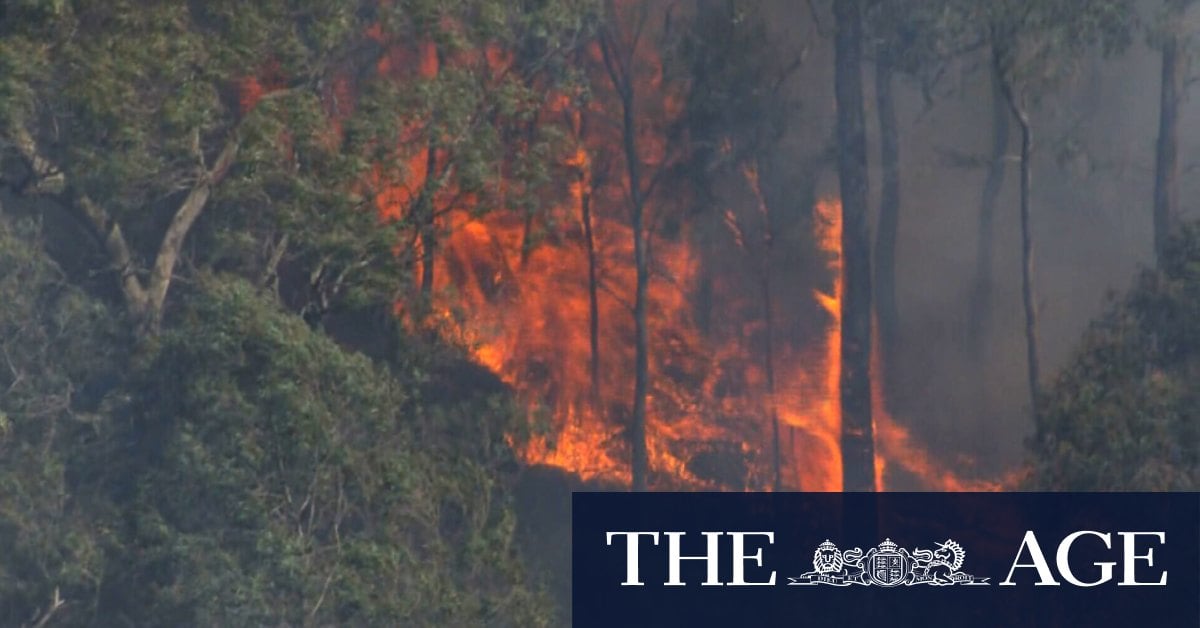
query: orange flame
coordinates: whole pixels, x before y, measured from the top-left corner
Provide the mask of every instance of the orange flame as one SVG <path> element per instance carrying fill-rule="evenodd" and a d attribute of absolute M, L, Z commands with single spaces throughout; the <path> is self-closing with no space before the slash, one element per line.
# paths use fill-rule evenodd
<path fill-rule="evenodd" d="M 562 200 L 534 219 L 520 209 L 501 208 L 482 215 L 469 211 L 472 201 L 443 190 L 459 204 L 436 219 L 442 231 L 435 249 L 431 314 L 425 322 L 465 345 L 474 359 L 511 387 L 526 407 L 532 436 L 510 435 L 509 441 L 526 463 L 556 466 L 589 480 L 629 485 L 629 444 L 625 435 L 632 401 L 635 327 L 632 312 L 635 277 L 632 230 L 628 223 L 628 179 L 613 175 L 612 154 L 620 155 L 621 138 L 604 124 L 583 138 L 581 119 L 612 105 L 598 93 L 584 111 L 573 111 L 566 95 L 551 92 L 546 100 L 547 111 L 568 119 L 578 143 L 560 166 L 572 175 L 561 187 Z M 700 254 L 685 224 L 669 237 L 651 232 L 648 307 L 650 354 L 646 435 L 654 488 L 759 489 L 770 485 L 771 411 L 786 431 L 781 443 L 785 488 L 812 491 L 842 490 L 840 386 L 843 280 L 841 203 L 823 198 L 813 209 L 813 236 L 831 282 L 829 291 L 814 291 L 812 298 L 826 317 L 820 338 L 805 348 L 782 342 L 773 348 L 774 390 L 770 392 L 763 364 L 742 338 L 722 340 L 702 330 L 693 317 Z M 996 489 L 999 484 L 964 480 L 924 451 L 907 429 L 887 413 L 879 380 L 883 366 L 873 350 L 872 406 L 875 419 L 876 489 L 885 489 L 891 469 L 904 469 L 928 488 L 946 490 Z M 668 162 L 665 122 L 681 114 L 684 100 L 663 85 L 662 62 L 643 50 L 636 59 L 647 66 L 638 93 L 659 96 L 638 126 L 639 160 L 648 169 Z M 415 151 L 397 181 L 387 181 L 379 168 L 370 182 L 380 217 L 394 221 L 409 212 L 430 173 L 424 151 Z M 395 46 L 381 60 L 377 71 L 388 76 L 428 78 L 437 74 L 440 62 L 429 45 Z M 496 46 L 482 51 L 488 67 L 496 70 L 512 62 L 512 54 Z M 768 214 L 755 169 L 743 172 L 765 224 Z M 740 248 L 748 247 L 733 211 L 724 217 Z M 592 172 L 598 161 L 607 164 L 606 182 Z M 589 244 L 597 275 L 590 282 Z M 595 326 L 598 353 L 594 360 L 591 327 Z M 593 46 L 591 62 L 600 62 Z M 757 327 L 746 324 L 746 337 Z"/>

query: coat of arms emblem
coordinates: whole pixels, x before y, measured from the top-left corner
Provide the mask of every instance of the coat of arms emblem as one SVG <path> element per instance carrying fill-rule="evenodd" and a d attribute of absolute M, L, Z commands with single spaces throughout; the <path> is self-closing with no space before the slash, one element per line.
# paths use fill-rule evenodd
<path fill-rule="evenodd" d="M 912 556 L 905 550 L 901 550 L 890 539 L 886 539 L 864 557 L 869 566 L 866 574 L 873 584 L 885 586 L 894 586 L 902 583 L 911 570 Z"/>
<path fill-rule="evenodd" d="M 936 544 L 934 549 L 915 549 L 911 551 L 901 547 L 889 538 L 865 552 L 859 548 L 841 551 L 828 539 L 819 545 L 814 553 L 813 570 L 789 579 L 791 585 L 812 585 L 823 584 L 835 586 L 861 585 L 890 587 L 926 584 L 938 586 L 962 584 L 973 585 L 987 585 L 987 578 L 979 578 L 960 571 L 965 559 L 966 551 L 961 545 L 951 539 Z"/>

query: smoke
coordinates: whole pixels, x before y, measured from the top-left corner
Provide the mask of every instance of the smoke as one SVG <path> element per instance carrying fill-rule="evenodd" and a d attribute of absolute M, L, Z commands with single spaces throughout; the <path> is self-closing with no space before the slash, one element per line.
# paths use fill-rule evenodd
<path fill-rule="evenodd" d="M 896 386 L 888 402 L 896 421 L 948 466 L 993 478 L 1022 464 L 1024 439 L 1032 430 L 1026 381 L 1020 282 L 1020 252 L 1015 151 L 1019 145 L 1014 124 L 1009 146 L 1010 159 L 995 215 L 991 323 L 975 352 L 968 334 L 968 314 L 974 286 L 983 166 L 963 163 L 988 159 L 992 140 L 991 88 L 983 55 L 961 59 L 942 78 L 929 101 L 912 80 L 896 77 L 902 200 L 897 265 L 900 336 L 887 368 Z M 1159 55 L 1138 39 L 1125 53 L 1105 59 L 1098 53 L 1080 61 L 1064 83 L 1041 95 L 1034 110 L 1033 223 L 1040 351 L 1046 386 L 1067 360 L 1087 323 L 1103 311 L 1109 294 L 1124 291 L 1139 268 L 1152 263 L 1152 186 L 1158 111 Z M 795 180 L 816 176 L 818 194 L 835 194 L 838 186 L 831 165 L 807 174 L 828 147 L 834 123 L 831 22 L 795 3 L 772 3 L 767 9 L 775 46 L 806 46 L 806 62 L 786 83 L 786 94 L 802 103 L 799 112 L 790 118 L 768 194 L 785 196 Z M 1187 200 L 1200 192 L 1200 178 L 1190 177 L 1200 113 L 1185 102 L 1181 112 L 1182 191 L 1184 218 L 1196 210 Z M 872 206 L 877 209 L 880 175 L 871 65 L 865 71 Z M 888 488 L 906 488 L 893 480 Z"/>

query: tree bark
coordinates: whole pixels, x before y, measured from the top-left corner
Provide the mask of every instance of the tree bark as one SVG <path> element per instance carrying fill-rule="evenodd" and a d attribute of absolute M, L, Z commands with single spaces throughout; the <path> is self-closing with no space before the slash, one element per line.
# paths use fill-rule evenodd
<path fill-rule="evenodd" d="M 760 297 L 764 324 L 764 368 L 766 380 L 768 406 L 767 410 L 772 428 L 772 464 L 773 474 L 772 487 L 775 492 L 782 491 L 782 452 L 781 433 L 776 396 L 776 379 L 774 359 L 774 319 L 772 285 L 772 254 L 774 235 L 771 213 L 760 185 L 758 164 L 757 160 L 743 170 L 751 191 L 755 197 L 762 233 L 762 247 L 759 262 Z"/>
<path fill-rule="evenodd" d="M 422 253 L 422 266 L 420 290 L 422 297 L 425 301 L 425 307 L 429 306 L 433 288 L 434 276 L 435 250 L 437 245 L 436 220 L 433 198 L 436 188 L 434 173 L 437 165 L 436 150 L 431 140 L 427 148 L 425 180 L 416 205 L 418 221 L 420 219 L 420 238 Z"/>
<path fill-rule="evenodd" d="M 525 212 L 525 218 L 523 226 L 520 260 L 520 268 L 524 270 L 534 247 L 533 238 L 533 231 L 535 224 L 534 218 L 535 212 L 526 207 Z M 525 141 L 527 146 L 533 146 L 535 142 L 539 121 L 536 111 L 533 116 L 528 122 L 525 127 Z"/>
<path fill-rule="evenodd" d="M 1031 229 L 1031 155 L 1033 147 L 1032 129 L 1023 99 L 1014 94 L 1012 86 L 1004 82 L 1004 93 L 1013 116 L 1017 120 L 1021 135 L 1020 170 L 1020 223 L 1022 247 L 1022 294 L 1024 310 L 1028 384 L 1030 397 L 1031 416 L 1035 419 L 1039 416 L 1038 387 L 1040 378 L 1039 367 L 1037 331 L 1037 318 L 1034 283 L 1034 246 Z"/>
<path fill-rule="evenodd" d="M 230 140 L 223 149 L 212 169 L 203 173 L 199 182 L 193 187 L 174 215 L 161 241 L 152 269 L 146 292 L 146 323 L 152 333 L 156 333 L 160 325 L 166 297 L 184 240 L 206 206 L 215 183 L 223 178 L 235 159 L 239 145 L 236 138 Z"/>
<path fill-rule="evenodd" d="M 644 202 L 642 186 L 642 167 L 636 142 L 635 89 L 631 73 L 632 51 L 625 60 L 619 57 L 607 34 L 601 38 L 601 50 L 607 70 L 620 99 L 622 110 L 622 136 L 631 204 L 630 223 L 633 231 L 636 279 L 634 313 L 635 327 L 635 386 L 630 431 L 631 451 L 631 489 L 636 492 L 647 490 L 649 468 L 646 435 L 648 376 L 648 340 L 647 299 L 649 274 L 646 241 L 644 230 Z M 632 46 L 636 47 L 636 38 Z"/>
<path fill-rule="evenodd" d="M 201 163 L 195 182 L 173 216 L 160 241 L 146 283 L 138 277 L 138 267 L 120 225 L 110 213 L 86 194 L 73 188 L 64 173 L 42 155 L 33 136 L 19 127 L 15 133 L 15 145 L 37 181 L 33 189 L 40 193 L 59 193 L 75 211 L 77 216 L 90 230 L 103 247 L 111 265 L 118 274 L 118 283 L 128 312 L 140 337 L 156 335 L 160 328 L 166 299 L 183 243 L 194 224 L 207 206 L 213 187 L 223 179 L 235 161 L 240 145 L 236 132 L 228 139 L 211 168 Z M 54 186 L 46 185 L 47 181 L 54 181 Z"/>
<path fill-rule="evenodd" d="M 773 350 L 773 303 L 771 291 L 771 281 L 769 263 L 764 263 L 764 268 L 761 279 L 761 295 L 764 312 L 765 334 L 765 348 L 764 355 L 766 380 L 770 406 L 769 410 L 772 429 L 773 463 L 773 490 L 777 492 L 782 491 L 782 451 L 780 426 L 775 396 L 776 390 Z M 769 249 L 766 258 L 770 258 Z"/>
<path fill-rule="evenodd" d="M 597 259 L 595 247 L 591 211 L 591 192 L 589 188 L 584 187 L 581 199 L 581 210 L 588 266 L 589 329 L 591 399 L 594 406 L 598 408 L 601 400 L 600 391 L 600 368 L 599 321 Z"/>
<path fill-rule="evenodd" d="M 971 299 L 968 308 L 968 343 L 976 357 L 982 357 L 986 336 L 989 330 L 992 312 L 994 243 L 993 230 L 995 211 L 1006 173 L 1006 155 L 1008 148 L 1010 111 L 1001 86 L 999 60 L 994 57 L 990 72 L 992 91 L 992 148 L 986 177 L 981 196 L 979 223 L 977 235 L 977 255 L 974 281 Z"/>
<path fill-rule="evenodd" d="M 1178 35 L 1169 26 L 1162 45 L 1162 53 L 1159 130 L 1157 139 L 1153 215 L 1155 259 L 1161 264 L 1174 217 L 1178 208 L 1179 185 L 1178 140 L 1178 110 L 1183 85 L 1185 64 L 1180 57 L 1180 43 Z"/>
<path fill-rule="evenodd" d="M 834 3 L 835 23 L 835 96 L 837 108 L 838 168 L 842 204 L 844 277 L 845 290 L 842 303 L 841 376 L 840 397 L 842 421 L 843 490 L 848 491 L 870 491 L 875 489 L 874 443 L 871 404 L 870 365 L 872 299 L 869 230 L 867 220 L 867 161 L 861 69 L 862 23 L 860 3 L 856 0 L 840 0 Z"/>
<path fill-rule="evenodd" d="M 633 230 L 636 273 L 635 320 L 636 336 L 635 392 L 632 424 L 633 454 L 632 468 L 633 478 L 633 490 L 640 491 L 647 489 L 648 457 L 646 435 L 646 400 L 648 389 L 648 329 L 647 316 L 648 266 L 646 243 L 643 224 L 644 220 L 643 201 L 640 190 L 640 167 L 637 162 L 632 102 L 625 108 L 625 148 L 628 160 L 633 209 L 631 220 Z"/>
<path fill-rule="evenodd" d="M 890 375 L 896 371 L 890 367 L 890 360 L 895 354 L 900 321 L 896 293 L 896 257 L 901 201 L 898 133 L 892 85 L 893 72 L 886 50 L 882 52 L 876 62 L 875 71 L 876 98 L 880 135 L 881 190 L 878 229 L 875 242 L 875 280 L 876 312 L 880 337 L 878 345 L 882 352 L 880 364 L 884 365 L 884 372 L 875 375 L 883 378 L 886 401 L 892 398 L 895 386 Z"/>

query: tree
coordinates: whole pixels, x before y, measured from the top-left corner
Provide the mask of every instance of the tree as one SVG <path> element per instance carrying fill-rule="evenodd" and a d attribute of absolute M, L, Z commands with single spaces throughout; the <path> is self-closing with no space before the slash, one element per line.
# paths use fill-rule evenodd
<path fill-rule="evenodd" d="M 722 220 L 734 233 L 735 241 L 752 261 L 763 323 L 762 349 L 767 405 L 765 411 L 770 425 L 772 486 L 777 491 L 783 488 L 783 458 L 780 423 L 776 405 L 776 334 L 773 274 L 778 261 L 773 248 L 781 223 L 779 203 L 769 203 L 762 179 L 765 162 L 769 163 L 785 130 L 791 104 L 780 92 L 785 79 L 800 66 L 804 53 L 783 52 L 767 45 L 766 24 L 760 5 L 732 0 L 713 0 L 697 4 L 697 11 L 680 43 L 680 53 L 691 81 L 681 127 L 686 130 L 689 147 L 684 171 L 697 196 L 695 214 Z M 723 198 L 731 180 L 740 182 L 751 202 L 750 216 L 743 216 Z M 711 296 L 697 304 L 702 322 L 708 320 Z M 702 273 L 700 291 L 711 293 L 712 272 Z"/>
<path fill-rule="evenodd" d="M 434 398 L 417 381 L 398 377 L 361 355 L 345 351 L 279 307 L 247 282 L 215 276 L 200 278 L 200 288 L 183 303 L 179 324 L 163 332 L 161 350 L 137 369 L 128 385 L 133 399 L 108 451 L 110 469 L 101 485 L 120 507 L 126 521 L 116 534 L 131 554 L 109 566 L 102 612 L 139 624 L 301 624 L 510 625 L 545 624 L 544 604 L 521 582 L 511 544 L 512 521 L 497 469 L 512 460 L 499 440 L 508 427 L 490 421 L 514 420 L 517 415 L 483 396 L 464 395 L 453 401 Z M 466 430 L 482 435 L 478 440 L 460 438 Z"/>
<path fill-rule="evenodd" d="M 106 532 L 93 516 L 105 509 L 102 495 L 74 490 L 79 477 L 104 471 L 86 464 L 88 452 L 109 428 L 101 401 L 116 378 L 111 374 L 124 360 L 118 315 L 71 284 L 63 270 L 42 253 L 42 228 L 33 220 L 19 220 L 0 211 L 0 358 L 5 364 L 0 370 L 0 509 L 0 541 L 7 547 L 0 559 L 0 621 L 13 627 L 41 621 L 48 625 L 82 625 L 94 612 L 106 562 Z"/>
<path fill-rule="evenodd" d="M 405 269 L 420 262 L 406 256 L 433 257 L 442 214 L 468 206 L 478 212 L 505 202 L 517 204 L 536 196 L 549 158 L 540 133 L 532 143 L 505 143 L 501 137 L 537 108 L 535 80 L 554 76 L 559 59 L 584 25 L 579 4 L 567 3 L 521 11 L 502 3 L 362 2 L 325 6 L 301 0 L 272 0 L 246 8 L 235 2 L 186 3 L 49 3 L 0 26 L 0 67 L 9 68 L 0 87 L 0 136 L 6 151 L 25 166 L 4 173 L 4 186 L 27 197 L 37 197 L 76 217 L 100 253 L 132 320 L 143 335 L 156 334 L 186 241 L 205 228 L 226 256 L 248 258 L 266 239 L 279 244 L 280 257 L 303 259 L 310 269 L 313 319 L 366 280 L 365 275 L 389 267 L 397 238 L 414 232 L 424 246 L 397 246 Z M 380 211 L 391 223 L 376 236 L 364 235 Z M 420 283 L 429 291 L 433 259 L 421 266 Z M 489 52 L 520 49 L 521 55 Z"/>
<path fill-rule="evenodd" d="M 928 105 L 932 104 L 932 91 L 945 72 L 947 64 L 971 50 L 972 43 L 962 40 L 961 32 L 948 23 L 949 14 L 942 3 L 922 3 L 918 5 L 896 0 L 874 0 L 864 5 L 864 28 L 874 63 L 875 106 L 879 131 L 879 161 L 881 173 L 880 201 L 877 228 L 874 244 L 874 298 L 881 363 L 886 365 L 897 348 L 901 319 L 897 298 L 896 264 L 902 207 L 901 184 L 901 150 L 893 84 L 898 77 L 907 78 L 919 84 Z M 897 369 L 884 369 L 884 387 L 889 400 L 893 395 L 892 375 Z"/>
<path fill-rule="evenodd" d="M 1167 241 L 1157 269 L 1145 271 L 1132 289 L 1089 327 L 1074 355 L 1044 394 L 1043 413 L 1037 417 L 1035 434 L 1030 442 L 1033 465 L 1028 485 L 1037 490 L 1110 490 L 1193 491 L 1200 487 L 1200 407 L 1194 375 L 1200 364 L 1200 336 L 1195 325 L 1200 309 L 1200 225 L 1190 224 Z"/>
<path fill-rule="evenodd" d="M 584 230 L 584 244 L 587 260 L 587 282 L 589 321 L 588 331 L 589 345 L 589 372 L 591 401 L 597 408 L 601 400 L 601 361 L 599 295 L 599 263 L 594 231 L 593 208 L 593 192 L 596 187 L 603 186 L 607 177 L 607 166 L 598 166 L 587 156 L 586 147 L 588 139 L 587 116 L 580 113 L 573 129 L 579 145 L 578 156 L 573 164 L 576 168 L 576 183 L 579 187 L 580 220 Z"/>
<path fill-rule="evenodd" d="M 113 3 L 87 1 L 0 4 L 0 309 L 4 362 L 0 400 L 0 519 L 9 549 L 0 559 L 0 624 L 89 625 L 99 616 L 130 624 L 262 624 L 545 625 L 546 604 L 527 585 L 511 544 L 513 520 L 504 470 L 513 466 L 506 389 L 496 381 L 471 380 L 500 397 L 454 388 L 452 372 L 469 368 L 457 348 L 410 337 L 389 323 L 386 340 L 370 338 L 378 363 L 333 342 L 347 335 L 328 314 L 340 308 L 392 309 L 413 268 L 403 238 L 430 224 L 408 202 L 401 217 L 381 216 L 381 195 L 410 180 L 409 156 L 434 157 L 437 183 L 422 208 L 487 210 L 503 203 L 533 204 L 555 158 L 541 133 L 524 144 L 504 141 L 538 108 L 537 86 L 558 79 L 564 54 L 586 26 L 582 3 L 398 2 L 321 3 L 302 0 Z M 427 47 L 445 56 L 445 69 L 429 77 L 390 74 L 389 63 L 412 67 L 414 49 Z"/>
<path fill-rule="evenodd" d="M 1124 0 L 1087 4 L 1083 12 L 1076 3 L 1064 1 L 1030 2 L 998 3 L 980 6 L 969 3 L 958 5 L 965 11 L 959 22 L 975 32 L 978 39 L 989 43 L 992 56 L 991 61 L 998 88 L 1021 134 L 1021 143 L 1019 163 L 1020 199 L 1018 204 L 1022 247 L 1022 292 L 1027 373 L 1032 416 L 1038 415 L 1038 389 L 1040 378 L 1032 221 L 1032 161 L 1034 141 L 1031 107 L 1036 96 L 1060 81 L 1083 51 L 1096 45 L 1110 52 L 1128 43 L 1132 17 L 1132 5 Z"/>
<path fill-rule="evenodd" d="M 662 8 L 653 3 L 627 3 L 610 0 L 605 3 L 606 15 L 604 24 L 600 29 L 598 43 L 608 81 L 617 98 L 620 120 L 617 124 L 620 131 L 622 160 L 629 208 L 629 222 L 633 235 L 634 264 L 636 277 L 633 311 L 635 335 L 634 393 L 630 425 L 632 491 L 645 491 L 648 485 L 649 462 L 646 436 L 647 398 L 649 387 L 649 322 L 647 318 L 648 288 L 650 277 L 650 262 L 648 246 L 650 222 L 647 217 L 647 203 L 666 171 L 665 164 L 648 160 L 638 139 L 647 123 L 641 120 L 644 94 L 639 94 L 647 69 L 644 57 L 648 52 L 650 30 L 654 24 L 652 13 Z"/>
<path fill-rule="evenodd" d="M 871 410 L 870 363 L 871 339 L 871 285 L 870 242 L 868 229 L 866 144 L 863 105 L 861 62 L 863 44 L 861 6 L 857 0 L 835 1 L 835 92 L 837 107 L 838 169 L 842 207 L 844 275 L 845 289 L 842 305 L 841 385 L 843 489 L 847 491 L 872 491 L 875 487 L 874 437 Z"/>
<path fill-rule="evenodd" d="M 134 342 L 115 309 L 86 294 L 41 250 L 44 240 L 37 222 L 0 213 L 0 403 L 0 538 L 8 548 L 0 558 L 0 616 L 7 625 L 95 626 L 96 618 L 132 625 L 357 624 L 546 626 L 549 606 L 527 583 L 513 546 L 513 521 L 505 469 L 514 462 L 503 435 L 512 432 L 518 415 L 504 399 L 473 390 L 446 390 L 446 371 L 464 367 L 410 340 L 391 368 L 338 346 L 291 313 L 255 283 L 227 275 L 200 274 L 175 296 L 179 314 L 166 322 L 153 347 Z"/>
<path fill-rule="evenodd" d="M 1153 206 L 1154 246 L 1156 259 L 1163 257 L 1174 217 L 1178 214 L 1179 178 L 1178 145 L 1179 106 L 1186 91 L 1187 58 L 1188 38 L 1181 30 L 1185 12 L 1192 3 L 1190 0 L 1168 0 L 1159 33 L 1161 53 L 1161 74 L 1159 124 L 1155 158 L 1155 176 Z"/>
<path fill-rule="evenodd" d="M 541 116 L 545 95 L 577 79 L 568 65 L 595 25 L 594 11 L 589 1 L 516 5 L 496 2 L 445 3 L 416 0 L 384 5 L 377 28 L 370 31 L 378 72 L 358 78 L 345 123 L 344 150 L 370 170 L 345 186 L 360 188 L 394 232 L 391 244 L 404 276 L 413 271 L 416 292 L 405 297 L 419 321 L 433 304 L 439 245 L 448 235 L 456 215 L 478 216 L 504 206 L 526 211 L 526 253 L 534 219 L 556 166 L 563 161 L 563 123 Z M 326 291 L 341 292 L 336 280 Z"/>
<path fill-rule="evenodd" d="M 1 28 L 0 65 L 22 69 L 4 77 L 0 139 L 24 165 L 22 176 L 5 176 L 7 186 L 24 194 L 40 196 L 74 215 L 102 252 L 129 315 L 142 335 L 153 335 L 161 324 L 166 300 L 187 238 L 239 161 L 249 128 L 307 99 L 317 99 L 323 63 L 352 37 L 354 6 L 304 8 L 276 1 L 247 8 L 236 3 L 216 2 L 193 8 L 185 3 L 148 4 L 48 3 Z M 257 90 L 254 100 L 237 100 L 237 85 L 265 62 L 273 71 L 271 90 Z M 300 28 L 290 28 L 300 11 L 310 16 Z M 270 100 L 287 101 L 275 107 L 263 107 Z M 287 68 L 270 61 L 287 57 Z"/>
<path fill-rule="evenodd" d="M 880 136 L 881 186 L 878 225 L 874 250 L 876 307 L 880 346 L 886 354 L 894 350 L 899 326 L 900 317 L 896 293 L 896 257 L 901 205 L 900 170 L 900 150 L 893 90 L 894 61 L 891 57 L 894 51 L 885 49 L 878 53 L 875 68 L 875 94 Z"/>
<path fill-rule="evenodd" d="M 993 61 L 986 66 L 991 88 L 991 110 L 992 145 L 987 164 L 987 172 L 984 185 L 981 191 L 979 222 L 976 240 L 977 249 L 974 281 L 968 314 L 968 332 L 970 345 L 977 355 L 982 355 L 992 315 L 994 242 L 993 229 L 996 208 L 1005 177 L 1010 130 L 1010 112 L 1004 94 L 995 58 L 996 50 L 992 49 Z"/>

